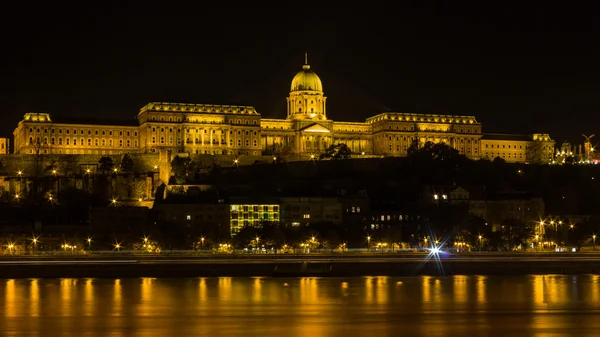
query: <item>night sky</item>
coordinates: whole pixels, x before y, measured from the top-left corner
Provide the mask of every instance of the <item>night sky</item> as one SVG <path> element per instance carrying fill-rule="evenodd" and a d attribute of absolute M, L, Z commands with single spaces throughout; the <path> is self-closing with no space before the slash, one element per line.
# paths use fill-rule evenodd
<path fill-rule="evenodd" d="M 328 102 L 328 117 L 341 121 L 364 121 L 365 117 L 386 111 L 475 115 L 484 126 L 484 132 L 505 133 L 549 132 L 559 145 L 565 138 L 577 144 L 582 141 L 581 133 L 600 133 L 600 81 L 598 25 L 588 9 L 537 8 L 449 7 L 394 7 L 322 9 L 321 5 L 297 4 L 284 9 L 258 8 L 164 7 L 140 2 L 136 5 L 126 4 L 94 7 L 63 6 L 54 1 L 44 4 L 14 1 L 3 5 L 0 23 L 2 31 L 0 110 L 0 135 L 8 138 L 25 112 L 49 112 L 55 116 L 133 119 L 141 107 L 150 101 L 253 105 L 266 118 L 286 118 L 285 101 L 292 78 L 300 70 L 307 51 L 311 68 L 321 77 Z"/>

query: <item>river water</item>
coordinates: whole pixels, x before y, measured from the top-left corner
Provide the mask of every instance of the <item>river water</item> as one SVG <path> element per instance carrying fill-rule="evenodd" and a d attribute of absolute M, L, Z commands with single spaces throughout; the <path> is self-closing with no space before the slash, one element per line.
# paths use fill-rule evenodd
<path fill-rule="evenodd" d="M 309 337 L 332 336 L 480 336 L 600 336 L 600 275 L 569 276 L 559 275 L 534 276 L 467 276 L 394 278 L 390 277 L 330 278 L 262 278 L 112 279 L 16 279 L 0 280 L 0 336 L 304 336 Z"/>

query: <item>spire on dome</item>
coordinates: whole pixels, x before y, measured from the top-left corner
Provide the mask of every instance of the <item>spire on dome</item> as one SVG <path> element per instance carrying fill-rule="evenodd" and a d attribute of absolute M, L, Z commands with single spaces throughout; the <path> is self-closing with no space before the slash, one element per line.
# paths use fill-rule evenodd
<path fill-rule="evenodd" d="M 309 53 L 305 52 L 305 64 L 303 65 L 303 69 L 307 70 L 311 68 L 310 67 L 308 64 L 308 54 Z"/>

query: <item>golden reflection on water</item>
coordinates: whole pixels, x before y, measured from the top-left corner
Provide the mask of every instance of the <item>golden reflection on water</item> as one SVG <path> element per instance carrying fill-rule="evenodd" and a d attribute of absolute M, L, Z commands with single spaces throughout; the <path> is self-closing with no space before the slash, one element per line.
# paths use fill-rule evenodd
<path fill-rule="evenodd" d="M 317 291 L 318 287 L 317 278 L 306 277 L 300 279 L 299 289 L 300 293 L 300 299 L 303 304 L 313 304 L 319 302 L 318 295 Z"/>
<path fill-rule="evenodd" d="M 95 310 L 94 292 L 94 288 L 93 279 L 89 278 L 85 280 L 84 291 L 84 300 L 85 302 L 84 307 L 85 309 L 84 314 L 87 316 L 93 316 L 95 315 L 94 308 Z"/>
<path fill-rule="evenodd" d="M 206 278 L 200 278 L 198 282 L 198 297 L 201 304 L 205 302 L 207 299 L 207 291 Z"/>
<path fill-rule="evenodd" d="M 231 301 L 232 299 L 232 278 L 230 277 L 223 277 L 218 279 L 218 289 L 219 299 L 223 301 Z"/>
<path fill-rule="evenodd" d="M 600 275 L 587 275 L 575 277 L 546 275 L 506 278 L 491 276 L 455 276 L 443 278 L 427 276 L 415 278 L 371 277 L 348 279 L 318 278 L 237 278 L 157 279 L 148 278 L 115 280 L 101 279 L 29 279 L 7 280 L 0 282 L 0 332 L 0 336 L 14 334 L 49 337 L 52 333 L 79 336 L 95 330 L 91 335 L 120 335 L 153 336 L 190 335 L 233 336 L 245 333 L 263 336 L 324 336 L 393 335 L 390 331 L 416 331 L 423 336 L 498 336 L 511 335 L 509 329 L 517 329 L 525 335 L 538 336 L 570 335 L 566 332 L 593 326 L 595 331 L 600 330 L 600 321 L 596 323 L 596 310 L 600 309 Z M 523 299 L 516 296 L 519 289 L 526 289 Z M 45 329 L 45 334 L 35 333 L 36 329 Z M 515 314 L 496 315 L 507 310 Z M 582 337 L 596 335 L 577 333 Z M 418 301 L 428 305 L 420 307 Z"/>
<path fill-rule="evenodd" d="M 427 303 L 431 302 L 431 280 L 434 279 L 430 276 L 423 276 L 422 279 L 421 285 L 422 301 L 423 303 Z"/>
<path fill-rule="evenodd" d="M 59 303 L 61 316 L 71 316 L 73 312 L 73 305 L 74 299 L 73 294 L 77 280 L 75 279 L 60 279 L 60 299 Z"/>
<path fill-rule="evenodd" d="M 114 280 L 113 289 L 113 301 L 112 312 L 113 316 L 119 316 L 121 315 L 123 310 L 122 299 L 122 290 L 121 281 L 120 279 L 116 279 Z"/>
<path fill-rule="evenodd" d="M 600 275 L 592 275 L 590 280 L 591 284 L 591 288 L 589 301 L 590 301 L 594 303 L 600 303 Z"/>
<path fill-rule="evenodd" d="M 254 303 L 256 303 L 261 302 L 262 298 L 262 291 L 261 278 L 256 277 L 258 278 L 254 278 L 254 280 L 252 288 L 252 299 Z"/>
<path fill-rule="evenodd" d="M 545 302 L 545 288 L 546 290 L 545 281 L 545 276 L 541 275 L 535 275 L 533 276 L 532 293 L 533 304 L 540 306 L 544 304 Z"/>
<path fill-rule="evenodd" d="M 467 294 L 468 280 L 469 276 L 460 275 L 456 275 L 453 279 L 453 292 L 454 300 L 459 303 L 462 303 L 467 301 L 468 299 Z"/>
<path fill-rule="evenodd" d="M 39 283 L 38 279 L 32 279 L 30 282 L 29 296 L 28 300 L 29 306 L 29 315 L 32 317 L 38 317 L 40 313 L 39 311 L 40 309 L 39 304 L 40 306 L 40 296 Z"/>
<path fill-rule="evenodd" d="M 486 276 L 484 276 L 478 275 L 480 276 L 475 276 L 476 288 L 476 295 L 477 303 L 481 305 L 482 304 L 483 304 L 487 301 L 486 292 Z"/>
<path fill-rule="evenodd" d="M 390 297 L 388 289 L 388 277 L 386 276 L 378 276 L 380 277 L 376 277 L 376 303 L 379 304 L 386 304 L 388 301 Z"/>
<path fill-rule="evenodd" d="M 154 279 L 152 278 L 142 278 L 141 291 L 141 301 L 144 302 L 148 302 L 152 300 L 153 289 L 153 285 Z"/>
<path fill-rule="evenodd" d="M 5 282 L 5 294 L 4 298 L 5 300 L 4 313 L 5 317 L 16 317 L 16 312 L 17 304 L 15 303 L 16 295 L 15 279 L 10 279 Z"/>
<path fill-rule="evenodd" d="M 373 277 L 365 277 L 365 303 L 367 304 L 371 304 L 374 302 L 373 287 Z"/>

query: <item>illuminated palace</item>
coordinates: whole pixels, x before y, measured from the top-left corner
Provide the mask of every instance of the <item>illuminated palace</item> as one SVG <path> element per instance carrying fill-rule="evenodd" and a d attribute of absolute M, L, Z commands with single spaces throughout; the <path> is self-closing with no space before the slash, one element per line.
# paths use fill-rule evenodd
<path fill-rule="evenodd" d="M 500 157 L 510 162 L 530 162 L 534 146 L 543 161 L 551 161 L 555 142 L 546 134 L 518 135 L 482 134 L 482 125 L 473 116 L 386 112 L 367 118 L 365 122 L 339 122 L 328 119 L 326 99 L 321 80 L 306 62 L 293 79 L 287 101 L 287 119 L 266 119 L 252 106 L 216 105 L 154 102 L 142 107 L 133 123 L 117 122 L 72 121 L 51 118 L 49 113 L 27 113 L 14 131 L 14 153 L 92 154 L 149 153 L 169 150 L 175 153 L 222 155 L 260 155 L 274 144 L 282 145 L 290 153 L 304 159 L 320 153 L 333 144 L 344 143 L 357 155 L 405 156 L 410 145 L 416 140 L 423 144 L 428 141 L 446 143 L 471 159 Z"/>

